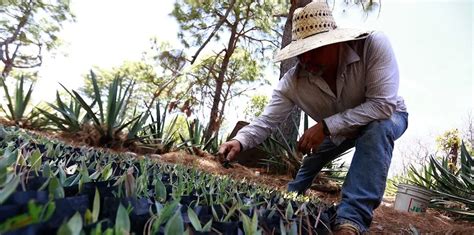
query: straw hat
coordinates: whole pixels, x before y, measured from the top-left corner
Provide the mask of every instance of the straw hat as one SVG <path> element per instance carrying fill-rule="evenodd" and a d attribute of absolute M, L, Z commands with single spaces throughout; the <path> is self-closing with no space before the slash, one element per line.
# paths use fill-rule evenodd
<path fill-rule="evenodd" d="M 292 21 L 292 42 L 288 45 L 276 53 L 274 60 L 277 62 L 296 56 L 308 51 L 327 45 L 340 42 L 362 39 L 367 37 L 370 34 L 371 30 L 356 29 L 348 29 L 338 28 L 326 1 L 314 1 L 303 7 L 295 10 Z"/>

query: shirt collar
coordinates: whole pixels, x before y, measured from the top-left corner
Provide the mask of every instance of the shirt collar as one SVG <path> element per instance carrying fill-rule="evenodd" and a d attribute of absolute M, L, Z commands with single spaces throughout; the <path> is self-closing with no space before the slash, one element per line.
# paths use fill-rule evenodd
<path fill-rule="evenodd" d="M 339 56 L 338 73 L 339 75 L 345 72 L 347 66 L 360 60 L 360 58 L 358 54 L 347 44 L 349 43 L 341 43 L 340 45 Z"/>

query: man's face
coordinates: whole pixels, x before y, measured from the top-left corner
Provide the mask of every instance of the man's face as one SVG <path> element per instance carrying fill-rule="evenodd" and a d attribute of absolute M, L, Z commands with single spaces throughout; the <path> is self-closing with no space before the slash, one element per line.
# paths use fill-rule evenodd
<path fill-rule="evenodd" d="M 298 56 L 298 59 L 303 69 L 317 76 L 320 76 L 324 71 L 324 66 L 325 65 L 316 63 L 318 56 L 318 49 L 316 49 L 304 53 Z"/>
<path fill-rule="evenodd" d="M 324 46 L 304 53 L 298 56 L 298 59 L 302 67 L 307 71 L 312 73 L 316 75 L 320 75 L 324 72 L 325 68 L 332 66 L 337 65 L 338 44 L 329 44 L 331 45 Z"/>

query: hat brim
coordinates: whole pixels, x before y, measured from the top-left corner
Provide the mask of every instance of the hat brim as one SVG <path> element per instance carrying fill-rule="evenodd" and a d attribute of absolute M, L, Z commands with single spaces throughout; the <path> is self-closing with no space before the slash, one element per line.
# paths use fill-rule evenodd
<path fill-rule="evenodd" d="M 293 41 L 285 47 L 276 53 L 274 58 L 274 62 L 278 62 L 301 54 L 314 49 L 331 44 L 348 41 L 363 39 L 369 36 L 372 31 L 373 30 L 339 28 L 335 29 L 327 32 L 316 34 L 300 40 Z"/>

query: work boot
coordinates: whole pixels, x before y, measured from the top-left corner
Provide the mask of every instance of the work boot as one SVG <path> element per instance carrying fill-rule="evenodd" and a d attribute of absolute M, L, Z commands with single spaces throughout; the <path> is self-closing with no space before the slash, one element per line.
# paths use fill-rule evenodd
<path fill-rule="evenodd" d="M 350 224 L 343 224 L 336 226 L 336 227 L 333 231 L 333 235 L 359 235 L 360 233 L 356 227 L 354 225 Z"/>

